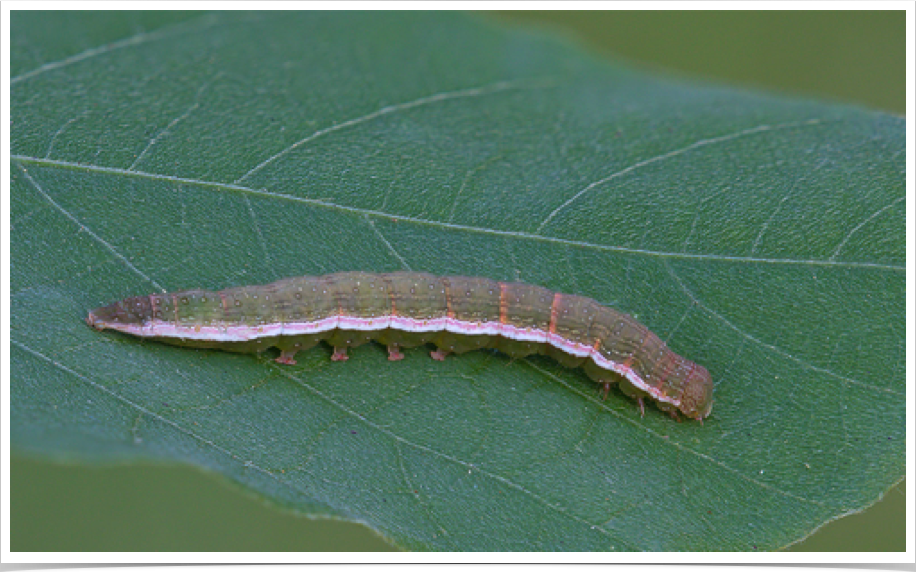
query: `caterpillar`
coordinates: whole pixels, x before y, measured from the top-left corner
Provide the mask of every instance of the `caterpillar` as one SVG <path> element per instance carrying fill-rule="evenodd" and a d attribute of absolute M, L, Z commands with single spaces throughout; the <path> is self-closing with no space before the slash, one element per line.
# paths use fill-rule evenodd
<path fill-rule="evenodd" d="M 653 399 L 659 408 L 677 419 L 678 412 L 701 421 L 711 413 L 713 385 L 707 369 L 672 352 L 656 334 L 630 316 L 585 297 L 554 292 L 540 286 L 463 276 L 440 277 L 420 272 L 369 273 L 365 272 L 343 272 L 328 275 L 289 278 L 265 285 L 231 288 L 219 291 L 193 290 L 129 298 L 88 312 L 87 323 L 98 330 L 110 329 L 178 346 L 221 349 L 234 352 L 260 352 L 276 346 L 281 352 L 276 362 L 295 365 L 294 355 L 323 341 L 333 347 L 332 360 L 348 360 L 347 349 L 373 340 L 387 346 L 390 361 L 403 360 L 401 349 L 432 343 L 438 348 L 430 354 L 435 359 L 483 348 L 494 348 L 515 358 L 542 352 L 567 367 L 582 367 L 588 376 L 603 387 L 604 397 L 617 382 L 625 395 L 635 398 L 644 415 L 644 396 Z"/>

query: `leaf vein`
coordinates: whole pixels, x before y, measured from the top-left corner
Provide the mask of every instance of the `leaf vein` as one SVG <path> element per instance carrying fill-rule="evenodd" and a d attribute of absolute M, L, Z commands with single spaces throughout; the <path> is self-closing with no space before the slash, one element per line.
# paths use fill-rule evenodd
<path fill-rule="evenodd" d="M 767 343 L 740 329 L 729 320 L 706 305 L 691 292 L 676 273 L 666 261 L 665 265 L 669 273 L 683 291 L 696 305 L 741 336 L 762 347 L 794 362 L 804 367 L 843 381 L 878 391 L 902 396 L 903 394 L 893 389 L 877 386 L 855 379 L 844 376 L 822 367 L 807 362 L 791 354 L 774 344 Z"/>
<path fill-rule="evenodd" d="M 188 23 L 189 19 L 151 32 L 144 31 L 129 37 L 85 50 L 79 53 L 60 60 L 46 63 L 34 69 L 16 76 L 10 80 L 10 86 L 48 71 L 62 68 L 107 53 L 157 40 L 174 33 L 176 28 Z"/>
<path fill-rule="evenodd" d="M 838 245 L 831 256 L 828 260 L 833 261 L 844 247 L 850 238 L 864 226 L 879 216 L 884 212 L 905 199 L 906 195 L 899 197 L 891 203 L 878 210 L 854 227 L 842 240 Z"/>
<path fill-rule="evenodd" d="M 513 89 L 519 89 L 526 84 L 519 81 L 513 81 L 505 80 L 488 85 L 447 92 L 441 92 L 406 102 L 386 106 L 365 115 L 344 121 L 319 130 L 287 147 L 261 162 L 232 183 L 238 185 L 252 175 L 268 165 L 299 147 L 330 133 L 367 122 L 386 115 L 430 104 L 456 99 L 484 96 Z M 539 83 L 529 84 L 533 87 L 544 87 L 543 81 Z"/>
<path fill-rule="evenodd" d="M 11 338 L 10 342 L 25 351 L 76 377 L 93 388 L 104 393 L 134 409 L 140 414 L 167 425 L 222 454 L 279 482 L 299 492 L 306 494 L 303 490 L 297 488 L 290 482 L 286 481 L 269 471 L 249 461 L 244 460 L 227 449 L 171 420 L 164 417 L 97 383 L 46 355 L 16 340 Z"/>
<path fill-rule="evenodd" d="M 696 141 L 689 145 L 635 163 L 602 179 L 589 184 L 555 209 L 547 216 L 535 230 L 535 234 L 539 234 L 546 225 L 562 211 L 592 189 L 611 180 L 648 165 L 686 153 L 694 149 L 737 139 L 742 137 L 759 133 L 818 124 L 822 123 L 820 119 L 811 119 L 804 121 L 799 121 L 773 125 L 764 124 L 725 135 Z"/>
<path fill-rule="evenodd" d="M 692 454 L 718 467 L 762 488 L 770 490 L 776 493 L 793 499 L 823 507 L 824 503 L 796 495 L 750 477 L 710 456 L 663 437 L 650 428 L 611 409 L 605 404 L 597 400 L 594 396 L 583 392 L 556 376 L 525 359 L 521 360 L 534 369 L 551 378 L 565 387 L 602 408 L 622 420 L 642 429 L 651 435 L 658 438 L 660 442 L 674 447 L 684 452 Z"/>
<path fill-rule="evenodd" d="M 166 292 L 164 288 L 154 280 L 141 271 L 122 255 L 109 243 L 103 239 L 86 226 L 49 196 L 31 176 L 21 164 L 17 165 L 24 175 L 38 192 L 46 200 L 56 209 L 77 225 L 80 229 L 88 234 L 112 253 L 116 257 L 122 261 L 126 266 L 160 290 Z"/>
<path fill-rule="evenodd" d="M 392 431 L 370 420 L 364 416 L 331 398 L 299 378 L 277 366 L 270 366 L 275 367 L 283 375 L 327 402 L 378 431 L 401 443 L 418 450 L 428 453 L 464 467 L 478 472 L 528 496 L 545 506 L 567 517 L 602 533 L 606 536 L 613 539 L 610 531 L 573 514 L 564 508 L 553 503 L 517 483 L 502 476 L 442 452 L 418 443 L 414 443 Z"/>
<path fill-rule="evenodd" d="M 403 267 L 411 272 L 412 269 L 406 261 L 400 254 L 378 229 L 375 224 L 368 215 L 364 215 L 364 218 L 368 224 L 381 241 L 384 243 L 387 248 L 400 262 Z"/>

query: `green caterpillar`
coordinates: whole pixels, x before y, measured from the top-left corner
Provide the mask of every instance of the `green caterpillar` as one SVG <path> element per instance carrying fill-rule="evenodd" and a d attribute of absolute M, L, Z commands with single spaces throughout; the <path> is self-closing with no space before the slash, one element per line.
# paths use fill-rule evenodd
<path fill-rule="evenodd" d="M 548 354 L 566 367 L 580 367 L 607 392 L 612 384 L 619 383 L 622 391 L 638 400 L 641 412 L 646 395 L 656 401 L 658 407 L 676 417 L 678 411 L 699 421 L 711 414 L 713 385 L 707 369 L 672 352 L 660 338 L 631 317 L 585 297 L 554 292 L 535 285 L 494 281 L 486 278 L 458 276 L 439 277 L 419 272 L 372 273 L 346 272 L 322 276 L 289 278 L 271 284 L 214 291 L 194 290 L 129 298 L 88 313 L 87 323 L 99 330 L 110 329 L 179 346 L 223 349 L 235 352 L 259 352 L 275 346 L 281 350 L 278 363 L 293 364 L 295 354 L 325 341 L 334 348 L 332 360 L 347 360 L 347 349 L 374 340 L 387 346 L 390 360 L 402 360 L 401 349 L 433 342 L 439 348 L 430 355 L 441 361 L 448 354 L 490 347 L 516 358 L 536 353 Z"/>

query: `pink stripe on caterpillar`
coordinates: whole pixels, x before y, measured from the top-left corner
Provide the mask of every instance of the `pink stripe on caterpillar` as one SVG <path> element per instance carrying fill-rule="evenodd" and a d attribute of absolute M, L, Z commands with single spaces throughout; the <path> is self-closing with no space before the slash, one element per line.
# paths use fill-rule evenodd
<path fill-rule="evenodd" d="M 420 321 L 402 318 L 396 324 L 384 325 L 381 319 L 361 319 L 348 317 L 331 318 L 312 323 L 282 324 L 267 324 L 255 327 L 226 326 L 222 327 L 206 326 L 177 327 L 170 323 L 157 320 L 146 326 L 119 325 L 108 327 L 129 334 L 144 337 L 167 338 L 186 340 L 203 340 L 223 342 L 241 342 L 286 335 L 297 335 L 319 333 L 342 328 L 358 331 L 377 331 L 392 327 L 408 332 L 429 332 L 442 331 L 445 319 L 430 321 Z M 608 360 L 594 350 L 540 330 L 527 330 L 496 323 L 477 324 L 455 320 L 448 324 L 449 332 L 474 335 L 491 335 L 498 331 L 499 335 L 518 341 L 541 341 L 545 337 L 553 347 L 577 356 L 590 358 L 599 367 L 620 374 L 641 390 L 658 400 L 678 406 L 678 401 L 663 395 L 654 387 L 647 384 L 626 365 Z"/>

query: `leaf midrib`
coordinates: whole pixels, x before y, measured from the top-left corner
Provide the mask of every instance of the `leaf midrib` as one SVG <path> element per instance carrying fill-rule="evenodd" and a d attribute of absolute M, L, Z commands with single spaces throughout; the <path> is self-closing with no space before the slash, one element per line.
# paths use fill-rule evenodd
<path fill-rule="evenodd" d="M 659 251 L 598 244 L 588 242 L 520 232 L 457 224 L 344 205 L 322 200 L 294 196 L 227 183 L 122 169 L 12 154 L 11 160 L 46 167 L 55 167 L 88 172 L 110 174 L 142 179 L 148 179 L 251 194 L 264 198 L 290 201 L 327 209 L 437 228 L 557 244 L 582 248 L 659 258 L 719 262 L 795 265 L 817 267 L 874 269 L 902 273 L 906 270 L 905 266 L 865 262 L 807 259 L 763 258 Z"/>

